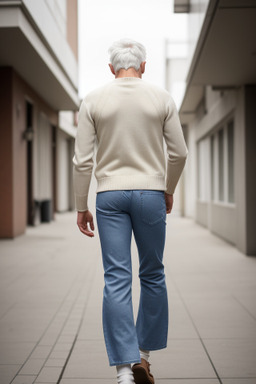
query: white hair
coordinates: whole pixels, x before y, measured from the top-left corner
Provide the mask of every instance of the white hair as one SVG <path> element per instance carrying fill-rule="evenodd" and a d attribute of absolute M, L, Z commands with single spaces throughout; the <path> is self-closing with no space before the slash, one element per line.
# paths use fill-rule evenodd
<path fill-rule="evenodd" d="M 113 66 L 116 73 L 122 68 L 126 69 L 133 67 L 138 71 L 142 62 L 146 60 L 146 50 L 144 46 L 136 41 L 129 39 L 121 39 L 121 40 L 114 42 L 110 48 L 109 48 L 108 52 L 110 56 L 110 62 Z"/>

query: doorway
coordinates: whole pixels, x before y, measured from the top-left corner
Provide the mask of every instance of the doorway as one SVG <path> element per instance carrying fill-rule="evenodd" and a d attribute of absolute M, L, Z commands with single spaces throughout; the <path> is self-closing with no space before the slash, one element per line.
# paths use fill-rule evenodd
<path fill-rule="evenodd" d="M 27 225 L 34 225 L 35 217 L 35 208 L 33 198 L 33 141 L 32 136 L 31 138 L 27 140 Z M 30 102 L 26 102 L 26 131 L 32 131 L 33 129 L 33 106 Z"/>

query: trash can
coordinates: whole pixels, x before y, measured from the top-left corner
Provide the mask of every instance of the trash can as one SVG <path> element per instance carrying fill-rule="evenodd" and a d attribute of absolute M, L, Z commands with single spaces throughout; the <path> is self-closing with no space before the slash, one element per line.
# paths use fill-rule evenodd
<path fill-rule="evenodd" d="M 42 200 L 41 203 L 41 222 L 50 222 L 52 219 L 52 207 L 51 200 Z"/>

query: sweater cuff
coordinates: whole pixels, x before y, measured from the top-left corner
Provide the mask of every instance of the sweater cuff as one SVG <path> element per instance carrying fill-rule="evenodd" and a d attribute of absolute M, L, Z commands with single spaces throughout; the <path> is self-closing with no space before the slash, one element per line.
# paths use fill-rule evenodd
<path fill-rule="evenodd" d="M 174 194 L 175 188 L 172 184 L 167 184 L 167 186 L 165 190 L 166 193 L 172 195 Z"/>
<path fill-rule="evenodd" d="M 75 195 L 75 210 L 78 211 L 82 212 L 87 210 L 89 209 L 88 206 L 87 202 L 88 198 L 88 195 L 84 195 L 80 196 L 81 195 Z"/>

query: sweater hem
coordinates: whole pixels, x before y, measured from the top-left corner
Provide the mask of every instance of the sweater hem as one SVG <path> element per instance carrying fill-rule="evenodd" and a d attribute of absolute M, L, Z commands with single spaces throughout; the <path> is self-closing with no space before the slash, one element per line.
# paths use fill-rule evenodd
<path fill-rule="evenodd" d="M 140 189 L 144 189 L 161 190 L 165 191 L 166 189 L 165 176 L 147 175 L 121 175 L 119 176 L 110 176 L 102 178 L 97 180 L 98 184 L 97 185 L 96 193 L 109 190 L 123 190 Z"/>

